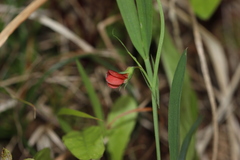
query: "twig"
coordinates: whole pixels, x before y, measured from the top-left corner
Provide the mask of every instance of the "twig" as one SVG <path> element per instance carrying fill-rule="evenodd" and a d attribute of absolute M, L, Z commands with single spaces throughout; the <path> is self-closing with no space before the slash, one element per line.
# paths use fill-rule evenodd
<path fill-rule="evenodd" d="M 180 36 L 180 32 L 178 20 L 176 14 L 176 8 L 175 6 L 176 0 L 169 0 L 169 17 L 172 22 L 173 28 L 173 33 L 175 42 L 179 51 L 185 50 L 183 48 L 183 44 Z"/>
<path fill-rule="evenodd" d="M 65 38 L 71 41 L 81 48 L 84 52 L 93 52 L 94 50 L 94 48 L 89 44 L 74 33 L 70 30 L 61 24 L 59 22 L 55 21 L 47 16 L 39 13 L 37 10 L 36 12 L 32 13 L 28 18 L 32 20 L 36 20 L 37 21 L 43 25 L 51 29 L 57 33 L 58 33 L 64 37 Z M 2 12 L 5 12 L 9 10 L 9 7 L 12 12 L 10 13 L 17 13 L 22 9 L 17 9 L 17 8 L 10 6 L 2 5 L 1 4 L 0 9 L 2 9 Z"/>
<path fill-rule="evenodd" d="M 114 58 L 120 60 L 118 61 L 118 65 L 121 69 L 125 69 L 126 67 L 126 65 L 122 62 L 124 62 L 120 55 L 118 54 L 116 49 L 113 44 L 110 38 L 107 33 L 106 28 L 108 26 L 116 22 L 117 21 L 121 20 L 123 18 L 119 15 L 114 15 L 112 16 L 111 16 L 98 23 L 97 28 L 99 32 L 101 37 L 107 48 L 107 49 L 111 51 L 111 56 Z"/>
<path fill-rule="evenodd" d="M 218 128 L 217 113 L 216 104 L 214 96 L 214 94 L 212 86 L 210 79 L 209 72 L 207 67 L 206 60 L 204 53 L 203 45 L 202 42 L 201 37 L 197 23 L 191 7 L 189 5 L 189 10 L 192 22 L 194 35 L 195 43 L 199 57 L 201 66 L 201 69 L 203 73 L 203 77 L 206 85 L 207 91 L 211 106 L 212 114 L 212 119 L 214 132 L 213 141 L 213 151 L 212 160 L 216 160 L 217 159 L 218 147 Z"/>
<path fill-rule="evenodd" d="M 36 0 L 34 1 L 29 5 L 16 17 L 8 24 L 0 34 L 0 48 L 8 38 L 19 25 L 24 21 L 37 9 L 48 0 Z"/>
<path fill-rule="evenodd" d="M 85 41 L 79 37 L 73 32 L 69 29 L 65 27 L 65 26 L 54 20 L 44 15 L 41 15 L 37 13 L 33 13 L 29 18 L 29 19 L 33 19 L 39 21 L 41 24 L 46 26 L 50 28 L 56 32 L 62 35 L 66 38 L 70 40 L 82 49 L 83 51 L 88 52 L 93 52 L 94 50 L 94 48 L 89 44 Z"/>
<path fill-rule="evenodd" d="M 107 34 L 106 30 L 104 29 L 108 26 L 114 23 L 122 18 L 120 15 L 113 15 L 98 23 L 97 28 L 104 42 L 108 49 L 114 49 L 115 51 L 115 48 L 108 35 Z"/>
<path fill-rule="evenodd" d="M 228 112 L 229 109 L 231 109 L 232 105 L 230 104 L 232 99 L 231 98 L 236 90 L 238 85 L 239 85 L 240 81 L 240 64 L 239 64 L 233 76 L 232 77 L 231 81 L 229 82 L 227 90 L 225 91 L 225 95 L 219 98 L 220 103 L 219 108 L 217 112 L 217 116 L 218 122 L 223 121 L 225 117 L 224 116 L 226 112 Z M 201 139 L 201 144 L 198 145 L 200 145 L 198 148 L 199 153 L 202 154 L 207 145 L 211 138 L 212 134 L 212 128 L 211 126 L 207 126 L 205 130 L 204 136 L 203 134 L 204 139 Z M 200 135 L 202 134 L 201 132 Z"/>
<path fill-rule="evenodd" d="M 238 157 L 239 148 L 237 140 L 237 137 L 235 135 L 233 126 L 234 120 L 233 108 L 231 104 L 230 109 L 228 109 L 228 113 L 226 114 L 229 114 L 225 117 L 227 117 L 227 124 L 228 136 L 230 147 L 230 154 L 231 160 L 236 160 L 240 159 Z"/>

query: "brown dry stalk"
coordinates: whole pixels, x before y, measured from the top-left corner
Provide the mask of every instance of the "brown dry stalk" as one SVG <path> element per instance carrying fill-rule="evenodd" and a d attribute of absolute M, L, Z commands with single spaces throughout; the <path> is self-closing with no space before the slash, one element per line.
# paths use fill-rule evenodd
<path fill-rule="evenodd" d="M 185 50 L 183 49 L 183 45 L 180 35 L 180 29 L 179 24 L 177 19 L 176 10 L 176 1 L 178 0 L 169 0 L 169 17 L 172 23 L 173 27 L 173 33 L 174 39 L 176 43 L 177 49 L 180 51 Z"/>
<path fill-rule="evenodd" d="M 212 160 L 216 160 L 217 159 L 218 145 L 218 139 L 219 135 L 218 130 L 217 111 L 216 102 L 214 96 L 213 88 L 211 82 L 208 69 L 206 62 L 206 58 L 205 58 L 203 46 L 201 37 L 197 23 L 191 7 L 189 6 L 189 10 L 192 22 L 193 28 L 194 37 L 195 43 L 199 57 L 200 61 L 201 69 L 203 73 L 203 77 L 205 82 L 208 95 L 210 102 L 212 114 L 212 119 L 214 132 L 213 141 L 213 151 Z"/>
<path fill-rule="evenodd" d="M 7 25 L 0 34 L 0 48 L 3 45 L 8 38 L 19 25 L 24 21 L 37 9 L 48 0 L 34 0 L 33 2 L 29 4 L 26 8 Z"/>

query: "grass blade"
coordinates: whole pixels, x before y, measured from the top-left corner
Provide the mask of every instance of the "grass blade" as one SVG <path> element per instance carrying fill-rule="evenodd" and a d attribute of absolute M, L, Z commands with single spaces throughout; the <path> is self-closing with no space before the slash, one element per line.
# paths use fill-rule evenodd
<path fill-rule="evenodd" d="M 145 58 L 148 58 L 149 56 L 149 52 L 152 36 L 152 22 L 153 16 L 152 1 L 146 0 L 138 0 L 136 1 L 137 5 L 137 8 L 139 20 L 140 29 L 141 33 L 142 42 L 142 46 L 144 49 Z"/>
<path fill-rule="evenodd" d="M 170 93 L 169 107 L 168 122 L 168 126 L 169 144 L 170 156 L 170 160 L 175 160 L 178 158 L 179 148 L 179 142 L 180 136 L 179 136 L 180 116 L 180 106 L 182 89 L 185 71 L 186 66 L 186 62 L 187 58 L 186 53 L 187 51 L 185 50 L 180 59 L 177 66 L 174 76 Z"/>
<path fill-rule="evenodd" d="M 183 85 L 184 90 L 182 91 L 182 95 L 180 113 L 180 145 L 182 145 L 183 141 L 190 129 L 192 125 L 195 121 L 197 119 L 198 111 L 198 106 L 196 94 L 194 90 L 192 89 L 190 81 L 190 77 L 186 69 Z M 163 47 L 162 60 L 164 68 L 165 71 L 168 79 L 168 83 L 172 85 L 172 82 L 175 70 L 179 59 L 181 55 L 180 54 L 177 50 L 172 40 L 168 31 L 166 29 L 165 36 Z M 196 159 L 197 156 L 195 147 L 196 139 L 193 135 L 187 155 L 186 160 L 189 160 Z"/>
<path fill-rule="evenodd" d="M 144 56 L 144 52 L 141 41 L 141 33 L 140 29 L 139 20 L 135 3 L 133 0 L 117 0 L 117 3 L 119 8 L 125 25 L 128 33 L 133 44 L 136 49 L 143 58 Z"/>
<path fill-rule="evenodd" d="M 192 136 L 202 121 L 203 118 L 201 117 L 199 117 L 192 126 L 185 138 L 181 147 L 181 149 L 178 160 L 184 160 L 186 159 L 186 155 L 188 150 L 189 145 L 191 141 Z"/>
<path fill-rule="evenodd" d="M 66 115 L 75 116 L 83 118 L 88 118 L 90 119 L 101 120 L 88 114 L 83 112 L 71 109 L 65 108 L 61 108 L 61 109 L 58 113 L 58 115 Z"/>
<path fill-rule="evenodd" d="M 76 61 L 77 67 L 80 74 L 83 82 L 85 86 L 91 102 L 95 114 L 98 119 L 104 119 L 104 117 L 101 106 L 100 104 L 101 104 L 93 87 L 83 67 L 79 61 Z M 103 125 L 103 122 L 99 121 L 97 122 L 101 125 Z"/>

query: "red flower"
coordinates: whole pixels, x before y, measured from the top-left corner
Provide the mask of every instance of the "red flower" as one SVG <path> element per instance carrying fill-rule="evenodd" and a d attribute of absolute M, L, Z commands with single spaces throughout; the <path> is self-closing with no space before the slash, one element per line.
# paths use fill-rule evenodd
<path fill-rule="evenodd" d="M 115 89 L 113 88 L 117 88 L 119 87 L 123 84 L 126 83 L 126 82 L 128 78 L 128 74 L 121 74 L 117 72 L 110 70 L 107 72 L 106 79 L 107 83 L 109 87 Z"/>

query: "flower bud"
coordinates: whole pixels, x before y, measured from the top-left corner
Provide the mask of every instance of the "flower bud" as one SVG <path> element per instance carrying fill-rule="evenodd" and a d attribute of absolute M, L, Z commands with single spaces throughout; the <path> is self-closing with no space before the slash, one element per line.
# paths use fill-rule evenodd
<path fill-rule="evenodd" d="M 123 84 L 127 84 L 127 83 L 131 78 L 133 74 L 135 68 L 139 68 L 137 67 L 128 67 L 125 71 L 121 72 L 116 72 L 112 70 L 109 70 L 107 73 L 106 78 L 107 84 L 109 87 L 114 89 L 119 87 L 123 85 Z"/>

